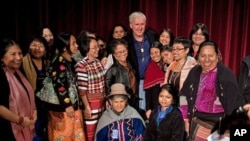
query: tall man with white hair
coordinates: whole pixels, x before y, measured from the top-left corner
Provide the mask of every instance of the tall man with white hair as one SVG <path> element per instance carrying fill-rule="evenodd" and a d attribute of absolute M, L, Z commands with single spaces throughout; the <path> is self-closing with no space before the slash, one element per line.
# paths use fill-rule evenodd
<path fill-rule="evenodd" d="M 141 12 L 137 11 L 130 14 L 129 19 L 130 28 L 131 28 L 130 32 L 128 36 L 129 48 L 129 54 L 128 58 L 132 66 L 135 68 L 136 72 L 136 76 L 139 83 L 138 86 L 138 91 L 140 100 L 139 103 L 139 108 L 145 110 L 145 91 L 143 90 L 144 74 L 147 67 L 149 63 L 150 58 L 149 49 L 151 45 L 156 39 L 156 33 L 150 29 L 146 29 L 146 16 Z"/>

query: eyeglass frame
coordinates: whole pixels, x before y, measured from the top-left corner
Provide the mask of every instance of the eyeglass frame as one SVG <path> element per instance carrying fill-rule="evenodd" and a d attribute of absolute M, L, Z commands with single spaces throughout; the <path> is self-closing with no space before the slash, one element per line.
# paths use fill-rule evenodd
<path fill-rule="evenodd" d="M 192 34 L 195 36 L 205 37 L 206 36 L 202 33 L 198 33 L 196 32 Z"/>
<path fill-rule="evenodd" d="M 124 52 L 125 54 L 128 53 L 128 50 L 126 48 L 125 50 L 117 52 L 114 53 L 118 56 L 121 56 Z"/>
<path fill-rule="evenodd" d="M 31 44 L 29 45 L 33 48 L 39 48 L 46 47 L 42 44 Z"/>

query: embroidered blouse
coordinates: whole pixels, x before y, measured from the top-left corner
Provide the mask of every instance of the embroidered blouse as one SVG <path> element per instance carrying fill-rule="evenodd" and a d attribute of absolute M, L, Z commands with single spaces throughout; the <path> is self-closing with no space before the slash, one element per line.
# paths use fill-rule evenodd
<path fill-rule="evenodd" d="M 216 93 L 215 87 L 215 83 L 216 79 L 217 69 L 213 69 L 207 73 L 202 73 L 200 77 L 200 81 L 198 89 L 197 97 L 195 106 L 197 110 L 201 112 L 212 113 L 223 113 L 224 111 L 224 110 L 220 102 Z"/>
<path fill-rule="evenodd" d="M 60 104 L 61 106 L 62 104 L 65 108 L 72 105 L 76 103 L 78 99 L 78 94 L 77 92 L 73 93 L 69 89 L 69 88 L 71 84 L 76 86 L 77 85 L 74 74 L 71 69 L 71 63 L 66 60 L 61 56 L 58 56 L 53 59 L 49 68 L 48 71 L 49 72 L 53 82 L 55 91 L 57 94 Z M 70 97 L 70 94 L 74 95 L 74 98 Z"/>

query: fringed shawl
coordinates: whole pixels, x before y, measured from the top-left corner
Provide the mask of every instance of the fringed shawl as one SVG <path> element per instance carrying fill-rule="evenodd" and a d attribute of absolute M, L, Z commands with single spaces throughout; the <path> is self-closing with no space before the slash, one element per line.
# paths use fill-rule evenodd
<path fill-rule="evenodd" d="M 146 89 L 151 87 L 157 84 L 161 84 L 160 85 L 164 82 L 164 73 L 161 68 L 157 65 L 157 63 L 152 60 L 151 60 L 146 70 L 145 75 L 144 83 L 143 88 Z"/>

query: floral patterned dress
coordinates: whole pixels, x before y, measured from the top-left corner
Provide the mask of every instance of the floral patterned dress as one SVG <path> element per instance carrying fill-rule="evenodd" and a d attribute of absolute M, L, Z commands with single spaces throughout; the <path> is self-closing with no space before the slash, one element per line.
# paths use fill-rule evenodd
<path fill-rule="evenodd" d="M 54 86 L 55 91 L 57 94 L 60 105 L 50 104 L 48 104 L 49 114 L 48 132 L 49 140 L 54 141 L 69 141 L 67 140 L 76 141 L 85 141 L 85 133 L 84 133 L 82 112 L 79 108 L 79 103 L 80 103 L 77 90 L 77 85 L 73 71 L 71 66 L 71 62 L 66 61 L 62 56 L 56 56 L 52 61 L 51 65 L 48 72 L 51 76 Z M 70 106 L 73 106 L 74 110 L 75 110 L 73 119 L 72 117 L 68 117 L 65 111 L 65 109 Z"/>

